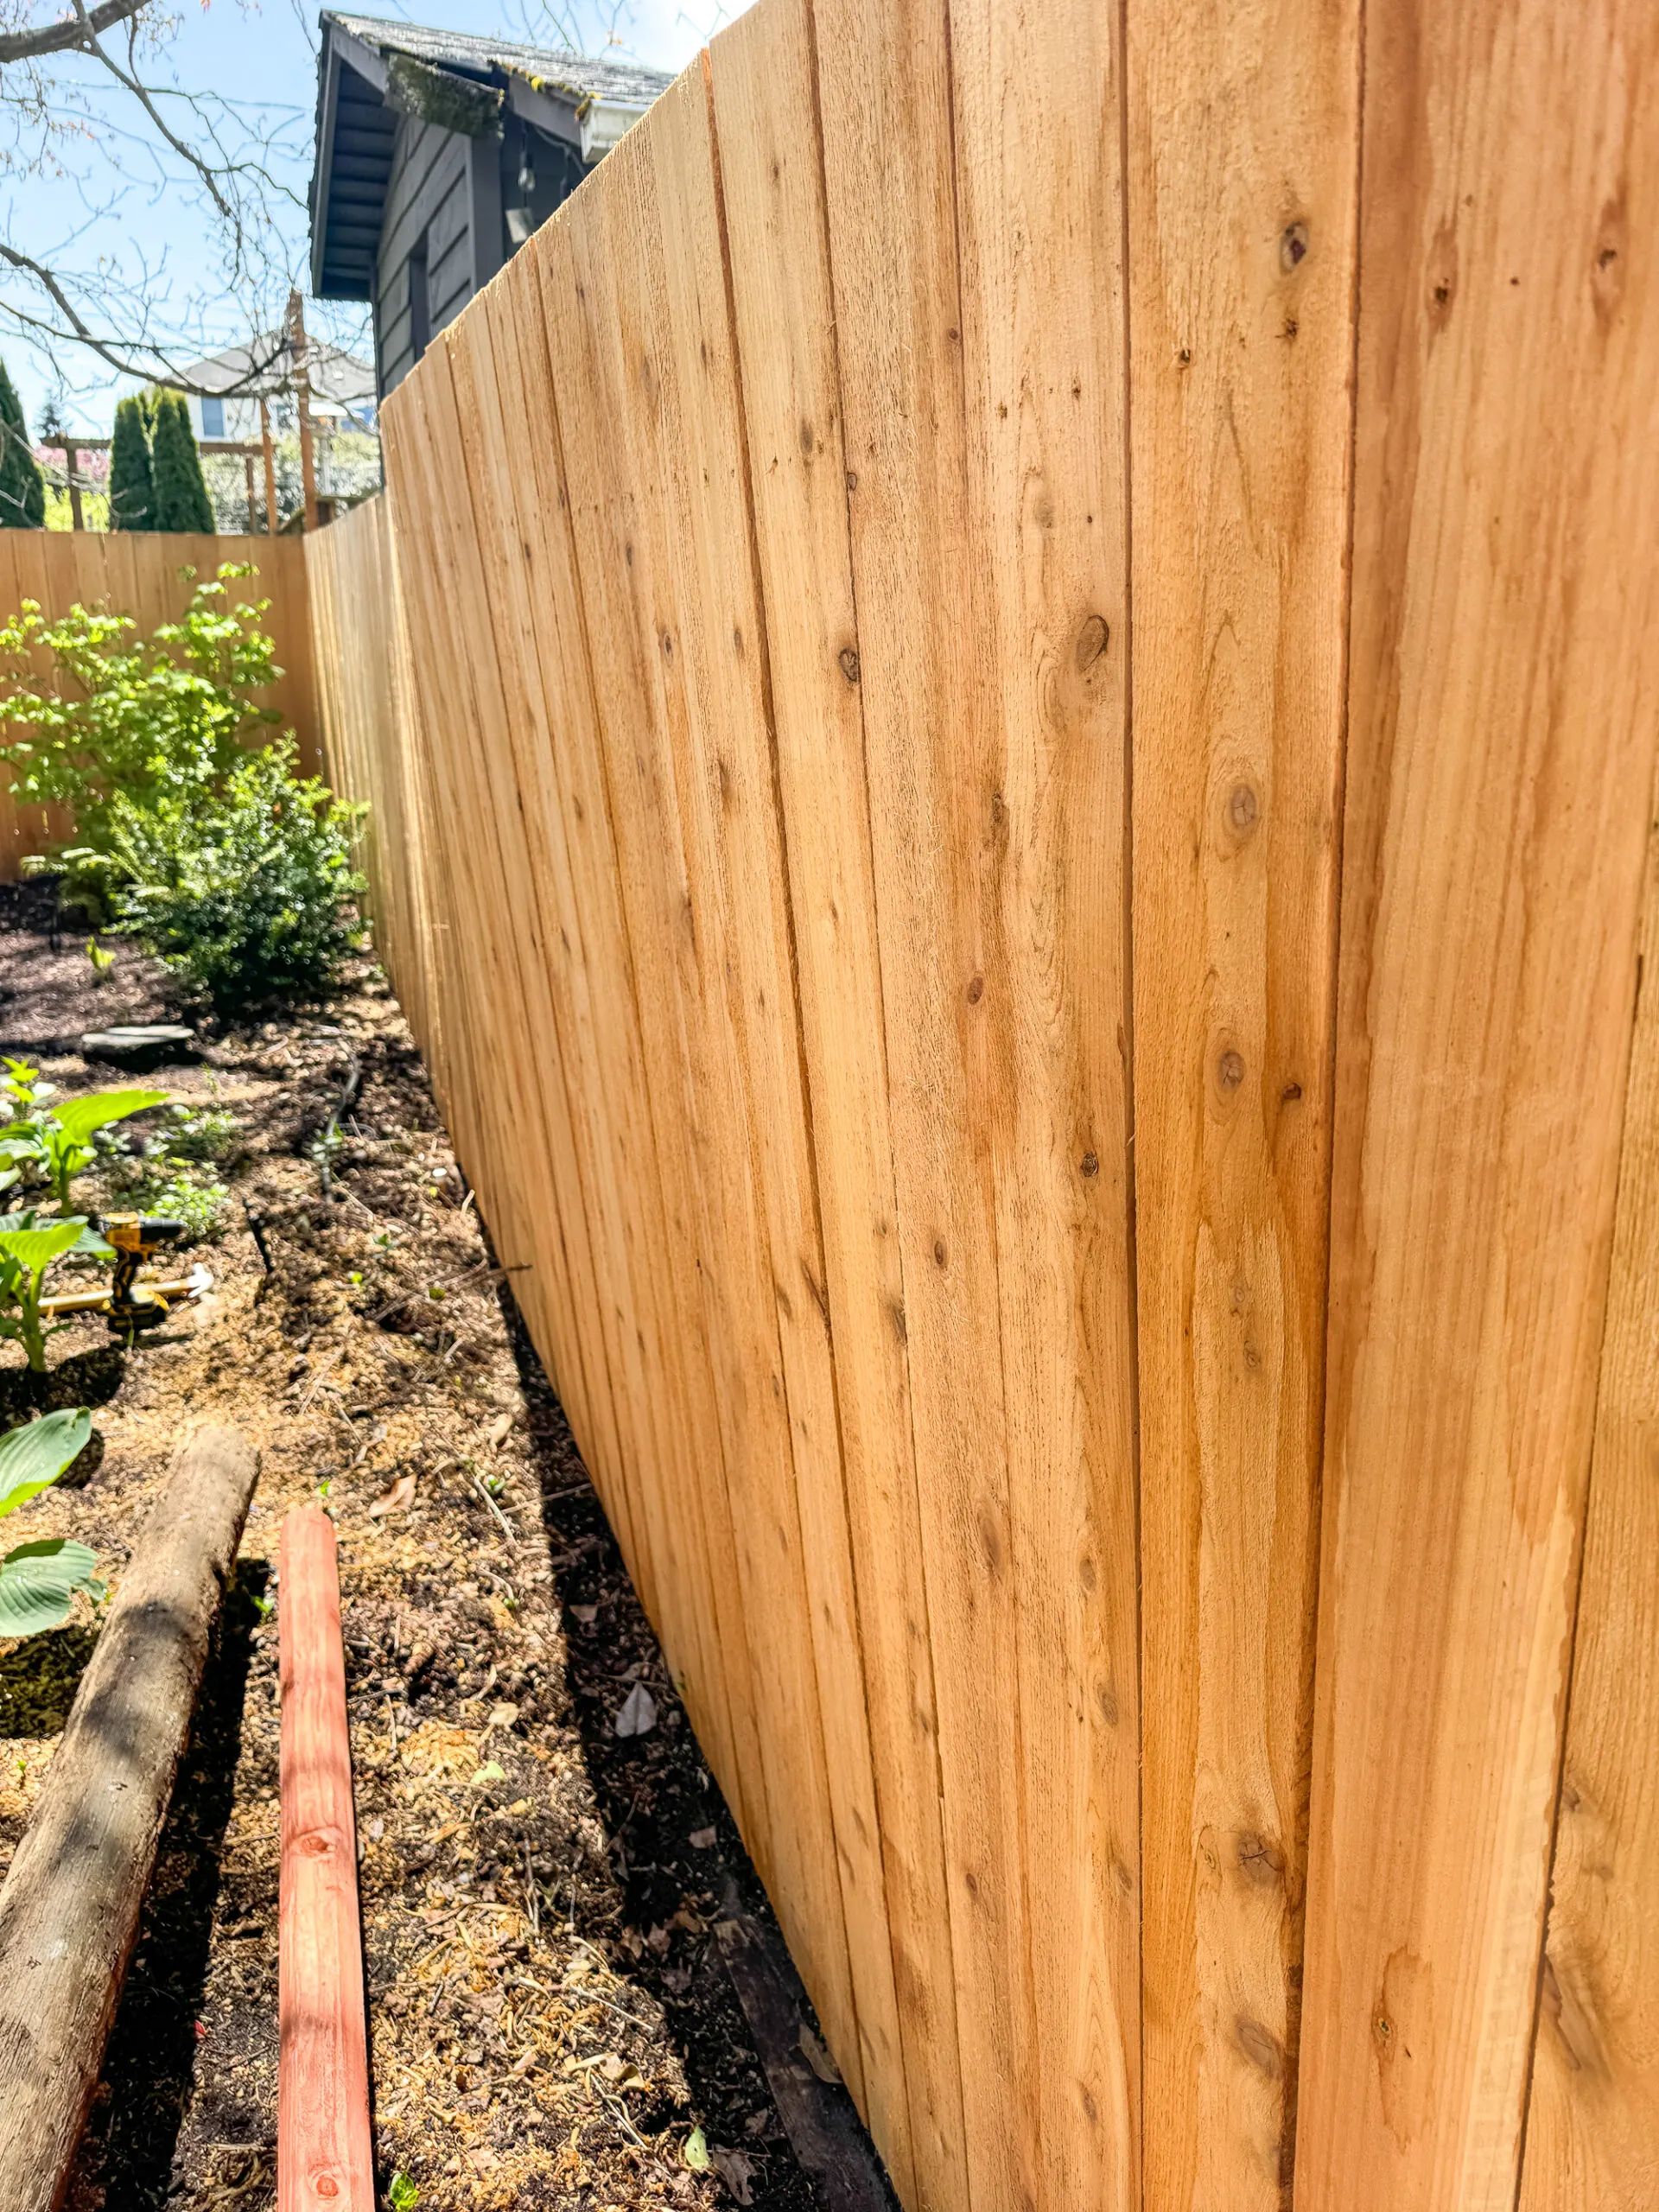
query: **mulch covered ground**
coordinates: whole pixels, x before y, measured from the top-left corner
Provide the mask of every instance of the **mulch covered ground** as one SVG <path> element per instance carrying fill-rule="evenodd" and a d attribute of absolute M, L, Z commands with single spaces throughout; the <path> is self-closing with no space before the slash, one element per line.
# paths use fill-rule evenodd
<path fill-rule="evenodd" d="M 278 1850 L 276 1566 L 282 1516 L 294 1501 L 322 1494 L 339 1529 L 381 2185 L 406 2172 L 428 2207 L 810 2206 L 710 1929 L 729 1881 L 765 1913 L 552 1394 L 515 1316 L 395 1003 L 366 963 L 338 1002 L 313 1016 L 205 1037 L 200 1060 L 154 1078 L 181 1100 L 229 1109 L 237 1128 L 226 1160 L 193 1173 L 229 1185 L 221 1236 L 200 1251 L 216 1278 L 213 1297 L 127 1351 L 90 1320 L 54 1342 L 50 1402 L 97 1407 L 89 1473 L 7 1522 L 6 1541 L 73 1533 L 115 1582 L 181 1433 L 205 1418 L 238 1422 L 261 1448 L 264 1467 L 70 2202 L 76 2212 L 274 2203 Z M 0 1037 L 69 1093 L 131 1079 L 78 1056 L 81 1031 L 170 1013 L 165 978 L 124 945 L 100 982 L 78 936 L 51 946 L 49 893 L 0 890 Z M 76 1625 L 0 1650 L 0 1874 L 47 1769 L 97 1624 L 87 1601 Z M 0 1410 L 16 1420 L 31 1402 L 15 1347 L 0 1350 Z M 614 1717 L 639 1683 L 657 1707 L 649 1733 L 619 1738 Z M 87 1177 L 82 1203 L 111 1203 L 110 1187 Z M 316 1151 L 341 1097 L 340 1141 Z"/>

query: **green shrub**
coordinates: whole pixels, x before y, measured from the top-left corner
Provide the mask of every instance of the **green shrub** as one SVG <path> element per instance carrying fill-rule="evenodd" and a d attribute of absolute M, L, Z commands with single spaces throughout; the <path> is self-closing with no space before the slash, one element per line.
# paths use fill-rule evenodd
<path fill-rule="evenodd" d="M 350 832 L 361 809 L 342 804 L 319 781 L 296 777 L 296 745 L 288 738 L 238 760 L 218 792 L 182 798 L 167 794 L 147 806 L 118 793 L 109 809 L 102 849 L 76 849 L 62 855 L 77 896 L 89 885 L 108 903 L 118 926 L 132 932 L 218 1011 L 232 1014 L 272 1002 L 320 995 L 330 986 L 339 963 L 358 941 L 353 902 L 365 886 L 351 864 Z"/>
<path fill-rule="evenodd" d="M 140 531 L 155 529 L 155 497 L 149 438 L 143 398 L 135 394 L 119 400 L 115 411 L 108 488 L 111 528 L 117 531 Z"/>
<path fill-rule="evenodd" d="M 162 391 L 154 397 L 151 459 L 155 500 L 155 528 L 167 531 L 213 532 L 216 524 L 185 397 L 178 392 Z"/>
<path fill-rule="evenodd" d="M 45 485 L 29 437 L 22 410 L 8 371 L 0 361 L 0 527 L 42 528 L 45 521 Z"/>
<path fill-rule="evenodd" d="M 0 760 L 10 766 L 16 798 L 28 804 L 61 804 L 73 810 L 80 844 L 100 847 L 116 792 L 141 806 L 206 793 L 224 780 L 250 738 L 280 718 L 255 702 L 254 691 L 279 677 L 272 639 L 259 626 L 268 601 L 237 606 L 227 602 L 228 581 L 254 572 L 250 565 L 226 563 L 213 580 L 196 582 L 189 607 L 179 622 L 160 626 L 148 640 L 133 640 L 130 619 L 75 606 L 62 618 L 48 620 L 32 600 L 0 628 Z M 35 674 L 35 656 L 42 647 L 52 654 L 53 673 L 43 683 Z"/>

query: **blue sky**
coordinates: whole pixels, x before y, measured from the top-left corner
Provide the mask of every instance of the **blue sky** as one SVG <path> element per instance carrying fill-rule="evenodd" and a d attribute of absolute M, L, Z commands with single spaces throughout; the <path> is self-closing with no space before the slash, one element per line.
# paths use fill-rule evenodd
<path fill-rule="evenodd" d="M 39 142 L 13 134 L 11 162 L 0 173 L 0 221 L 6 237 L 35 258 L 83 271 L 100 264 L 129 284 L 142 284 L 172 330 L 200 337 L 200 350 L 246 335 L 246 313 L 223 299 L 221 275 L 196 197 L 160 171 L 152 150 L 155 137 L 124 93 L 97 89 L 83 127 L 60 142 L 44 168 L 22 168 L 16 157 Z M 157 0 L 175 10 L 172 29 L 144 67 L 148 81 L 215 95 L 277 132 L 282 150 L 271 165 L 302 203 L 311 167 L 317 6 L 314 0 Z M 714 29 L 748 3 L 742 0 L 346 0 L 344 10 L 556 45 L 563 28 L 590 53 L 613 48 L 664 68 L 684 67 Z M 57 352 L 67 423 L 87 434 L 108 434 L 116 397 L 133 385 L 75 348 Z M 52 357 L 10 329 L 0 341 L 32 428 L 55 381 Z M 303 264 L 307 225 L 302 206 L 283 214 L 284 245 L 294 263 Z M 194 130 L 180 106 L 165 109 L 182 137 Z M 43 0 L 35 19 L 49 21 L 61 10 Z M 86 66 L 75 60 L 58 81 L 73 83 Z"/>

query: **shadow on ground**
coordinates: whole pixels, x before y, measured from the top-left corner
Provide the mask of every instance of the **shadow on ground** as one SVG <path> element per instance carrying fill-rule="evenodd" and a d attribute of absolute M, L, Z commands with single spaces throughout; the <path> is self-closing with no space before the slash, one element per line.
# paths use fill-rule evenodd
<path fill-rule="evenodd" d="M 79 2161 L 82 2173 L 121 2177 L 107 2200 L 107 2212 L 149 2212 L 167 2202 L 172 2188 L 175 2149 L 195 2074 L 198 2037 L 215 1909 L 220 1888 L 220 1851 L 232 1807 L 253 1630 L 257 1624 L 269 1570 L 263 1561 L 241 1561 L 219 1617 L 194 1717 L 105 2062 L 102 2090 L 90 2118 Z"/>
<path fill-rule="evenodd" d="M 707 1769 L 560 1404 L 507 1291 L 499 1298 L 525 1401 L 555 1580 L 563 1610 L 572 1712 L 626 1912 L 622 1945 L 634 1953 L 626 1974 L 660 2003 L 729 2196 L 772 2212 L 805 2212 L 820 2201 L 783 2132 L 747 2019 L 724 1964 L 712 1923 L 735 1908 L 760 1926 L 769 1950 L 783 1955 L 782 1938 L 722 1795 Z M 635 1681 L 644 1682 L 658 1707 L 657 1724 L 646 1735 L 619 1738 L 614 1719 Z M 864 2142 L 849 2100 L 846 2120 Z M 817 2022 L 804 2010 L 802 2023 L 816 2033 Z"/>

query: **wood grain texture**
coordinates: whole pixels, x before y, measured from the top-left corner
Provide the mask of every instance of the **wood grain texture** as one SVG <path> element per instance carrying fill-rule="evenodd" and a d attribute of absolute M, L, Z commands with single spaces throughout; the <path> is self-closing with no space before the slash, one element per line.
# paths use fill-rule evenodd
<path fill-rule="evenodd" d="M 604 1407 L 605 1375 L 588 1376 L 575 1314 L 572 1268 L 588 1313 L 593 1299 L 582 1276 L 582 1217 L 547 1109 L 546 1069 L 557 1065 L 558 1042 L 548 998 L 539 914 L 531 899 L 515 793 L 510 781 L 480 771 L 501 741 L 501 678 L 496 656 L 465 651 L 461 641 L 488 628 L 466 477 L 445 457 L 461 450 L 453 369 L 448 344 L 434 347 L 429 373 L 408 384 L 408 400 L 387 419 L 386 459 L 410 596 L 410 633 L 427 728 L 474 732 L 478 755 L 435 741 L 429 753 L 435 802 L 445 830 L 437 857 L 447 876 L 465 977 L 452 997 L 458 1027 L 448 1053 L 448 1107 L 473 1136 L 467 1156 L 501 1263 L 515 1272 L 515 1295 L 552 1354 L 554 1373 L 580 1444 L 599 1456 L 594 1408 Z M 632 1551 L 632 1529 L 622 1516 L 618 1532 Z"/>
<path fill-rule="evenodd" d="M 1344 852 L 1325 1519 L 1298 2197 L 1354 2211 L 1507 2212 L 1516 2193 L 1624 1097 L 1659 676 L 1650 565 L 1659 493 L 1659 291 L 1643 247 L 1659 219 L 1650 100 L 1659 20 L 1630 0 L 1576 8 L 1419 3 L 1368 14 L 1350 746 Z"/>
<path fill-rule="evenodd" d="M 1127 794 L 1129 634 L 1122 72 L 1116 13 L 1082 0 L 1020 10 L 990 0 L 951 0 L 949 16 L 966 451 L 965 531 L 972 561 L 974 798 L 984 844 L 982 1080 L 995 1191 L 995 1270 L 1007 1454 L 1025 1881 L 1043 2206 L 1128 2212 L 1139 2203 L 1141 1994 L 1139 1652 L 1134 1285 L 1130 1236 Z"/>
<path fill-rule="evenodd" d="M 381 493 L 322 531 L 304 537 L 322 772 L 334 790 L 362 799 L 369 809 L 355 836 L 358 863 L 371 883 L 367 901 L 376 950 L 416 1041 L 430 1062 L 441 1051 L 435 1032 L 438 1000 L 433 969 L 431 893 L 426 881 L 426 855 L 433 836 L 426 814 L 423 772 L 425 742 L 420 729 L 387 493 Z"/>
<path fill-rule="evenodd" d="M 1163 2212 L 1243 2212 L 1285 2202 L 1293 2156 L 1316 1568 L 1348 518 L 1359 10 L 1252 3 L 1221 10 L 1128 9 L 1128 162 L 1133 498 L 1135 1104 L 1141 1483 L 1146 2204 Z"/>
<path fill-rule="evenodd" d="M 306 1503 L 291 1509 L 284 1522 L 280 1554 L 281 1854 L 279 1923 L 279 2058 L 277 2094 L 277 2212 L 375 2212 L 377 2199 L 369 2116 L 369 2086 L 353 1791 L 335 1538 L 333 1523 L 320 1507 Z"/>
<path fill-rule="evenodd" d="M 969 2199 L 986 2208 L 1038 2203 L 1044 2186 L 1037 2027 L 1030 1971 L 1023 1699 L 998 1259 L 995 1134 L 1007 1103 L 1001 1054 L 1012 989 L 1000 926 L 1007 821 L 1001 733 L 982 684 L 969 478 L 950 28 L 940 0 L 820 0 L 813 13 L 850 537 L 883 1005 L 900 1297 L 888 1319 L 906 1346 L 932 1673 Z"/>
<path fill-rule="evenodd" d="M 224 1589 L 230 1578 L 258 1468 L 257 1455 L 238 1431 L 207 1427 L 181 1450 L 142 1532 L 86 1669 L 37 1803 L 0 1890 L 0 2059 L 6 2091 L 0 2103 L 0 2202 L 11 2212 L 51 2212 L 62 2200 L 118 2002 Z"/>
<path fill-rule="evenodd" d="M 677 1038 L 677 1065 L 664 1052 L 652 1077 L 659 1146 L 671 1120 L 683 1128 L 681 1163 L 730 1510 L 734 1564 L 749 1631 L 759 1753 L 767 1802 L 814 1806 L 810 1822 L 773 1822 L 767 1840 L 785 1933 L 812 1986 L 827 2034 L 855 2099 L 863 2085 L 805 1566 L 802 1504 L 841 1486 L 825 1318 L 796 1293 L 802 1264 L 823 1278 L 810 1199 L 787 925 L 772 791 L 765 673 L 706 91 L 696 71 L 664 96 L 615 154 L 608 257 L 583 275 L 589 314 L 601 332 L 597 405 L 562 410 L 566 455 L 601 422 L 613 512 L 628 518 L 625 547 L 582 563 L 589 621 L 640 678 L 620 724 L 602 698 L 613 817 L 627 874 L 652 904 L 630 896 L 629 931 L 637 957 L 648 931 L 668 956 L 641 994 L 660 1036 Z M 577 496 L 578 541 L 591 509 Z"/>
<path fill-rule="evenodd" d="M 1627 1094 L 1606 1330 L 1603 1340 L 1586 1529 L 1535 2057 L 1525 2137 L 1519 2212 L 1641 2212 L 1659 2196 L 1659 1484 L 1655 1481 L 1655 1435 L 1659 1425 L 1659 817 L 1650 822 L 1637 1013 Z"/>
<path fill-rule="evenodd" d="M 865 1681 L 868 1750 L 844 1693 L 825 1708 L 842 1733 L 837 1760 L 848 1794 L 844 1839 L 861 1891 L 881 1886 L 891 1960 L 883 1977 L 872 1924 L 849 1912 L 872 2126 L 901 2197 L 918 2205 L 961 2202 L 965 2152 L 939 1798 L 933 1687 L 910 1402 L 908 1346 L 892 1319 L 904 1297 L 897 1244 L 882 996 L 837 366 L 809 10 L 803 0 L 751 12 L 713 43 L 710 60 L 770 670 L 780 811 L 787 853 L 824 1270 L 800 1285 L 831 1317 L 849 1561 L 828 1554 L 847 1586 L 824 1592 L 836 1636 L 856 1636 Z"/>
<path fill-rule="evenodd" d="M 317 773 L 321 761 L 321 728 L 314 676 L 304 540 L 259 537 L 5 531 L 0 533 L 0 621 L 10 618 L 28 598 L 37 601 L 49 619 L 63 616 L 76 604 L 130 615 L 146 636 L 161 624 L 176 620 L 188 605 L 194 577 L 209 580 L 223 563 L 252 563 L 259 573 L 229 582 L 226 598 L 234 605 L 267 598 L 271 603 L 264 622 L 275 640 L 283 677 L 258 702 L 276 710 L 299 739 L 302 772 Z M 9 798 L 8 771 L 0 767 L 0 881 L 19 880 L 23 857 L 41 849 L 43 840 L 69 836 L 68 820 L 43 822 L 40 809 L 16 808 Z M 49 655 L 36 656 L 36 675 L 50 673 Z"/>

